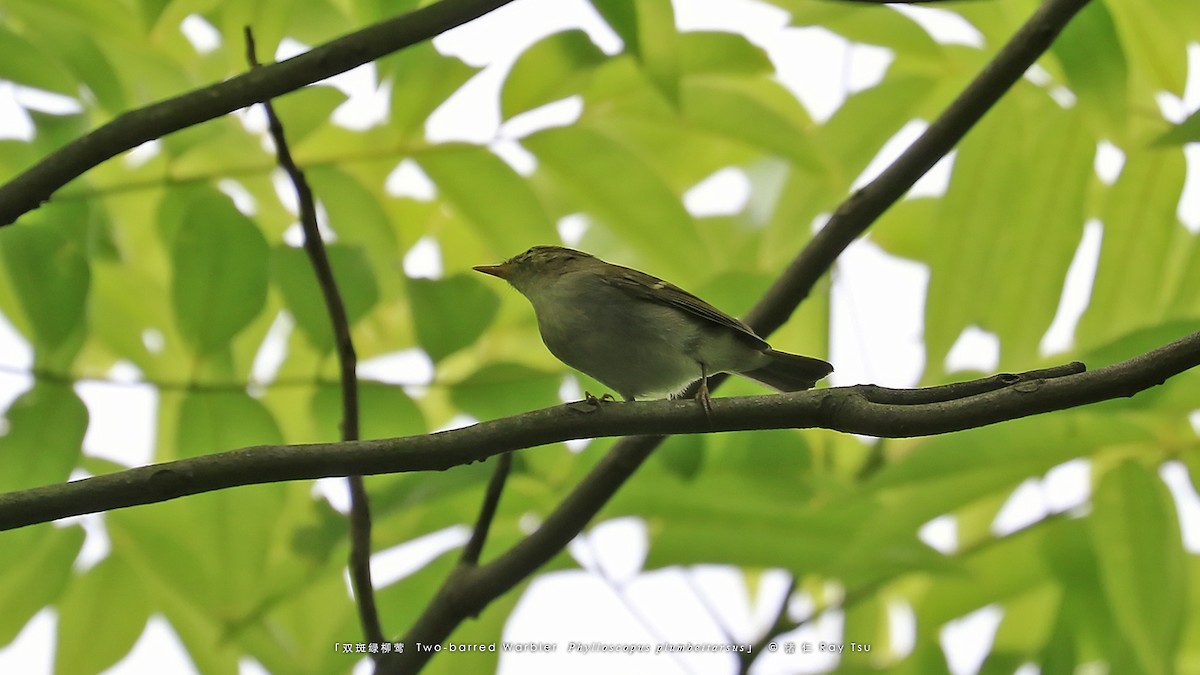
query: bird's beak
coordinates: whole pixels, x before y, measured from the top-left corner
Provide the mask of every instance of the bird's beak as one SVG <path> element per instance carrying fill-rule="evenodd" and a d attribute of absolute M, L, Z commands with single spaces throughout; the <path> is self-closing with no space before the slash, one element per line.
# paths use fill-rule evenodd
<path fill-rule="evenodd" d="M 474 270 L 483 273 L 503 279 L 507 279 L 512 269 L 511 263 L 502 263 L 497 265 L 484 265 L 472 267 Z"/>

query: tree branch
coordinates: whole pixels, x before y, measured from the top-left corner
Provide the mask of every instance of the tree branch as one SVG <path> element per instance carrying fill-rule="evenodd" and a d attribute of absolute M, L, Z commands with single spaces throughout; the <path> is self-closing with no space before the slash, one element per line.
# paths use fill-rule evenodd
<path fill-rule="evenodd" d="M 470 538 L 464 547 L 459 564 L 469 566 L 477 566 L 487 534 L 492 522 L 512 464 L 512 453 L 508 452 L 500 455 L 492 477 L 489 482 L 479 516 Z"/>
<path fill-rule="evenodd" d="M 1048 0 L 1041 6 L 955 100 L 904 153 L 871 183 L 842 203 L 825 227 L 810 241 L 744 319 L 758 334 L 767 336 L 786 322 L 845 248 L 894 203 L 928 170 L 948 153 L 1053 42 L 1063 28 L 1090 0 Z M 440 643 L 465 616 L 474 615 L 493 598 L 510 589 L 565 547 L 663 440 L 662 436 L 622 439 L 547 519 L 542 527 L 486 567 L 473 570 L 471 577 L 451 577 L 404 638 L 406 642 Z M 432 654 L 408 652 L 380 662 L 379 673 L 418 672 Z M 954 404 L 928 403 L 905 408 L 911 412 L 921 408 Z M 886 433 L 862 432 L 876 436 L 890 436 Z"/>
<path fill-rule="evenodd" d="M 431 38 L 511 2 L 507 0 L 442 0 L 436 3 L 379 23 L 334 40 L 291 59 L 252 70 L 234 78 L 123 114 L 86 135 L 67 144 L 0 187 L 0 227 L 10 224 L 48 199 L 57 190 L 95 166 L 143 143 L 257 103 L 282 95 Z"/>
<path fill-rule="evenodd" d="M 278 161 L 296 190 L 304 248 L 317 280 L 331 325 L 338 359 L 342 406 L 341 440 L 346 441 L 358 440 L 360 436 L 357 368 L 357 359 L 344 302 L 341 294 L 319 230 L 314 196 L 303 172 L 292 157 L 283 127 L 270 100 L 262 101 L 268 121 L 268 128 L 276 149 Z M 350 540 L 349 573 L 365 638 L 371 642 L 384 642 L 384 636 L 377 610 L 370 566 L 372 524 L 368 497 L 362 476 L 347 477 L 350 496 Z M 248 25 L 244 30 L 248 61 L 252 71 L 259 69 L 252 29 Z"/>
<path fill-rule="evenodd" d="M 691 400 L 669 400 L 607 403 L 600 413 L 584 414 L 572 403 L 449 431 L 410 437 L 335 443 L 257 446 L 125 470 L 121 472 L 0 495 L 0 531 L 72 516 L 164 501 L 188 495 L 239 486 L 339 476 L 442 470 L 479 461 L 504 452 L 574 439 L 645 434 L 703 433 L 788 428 L 824 428 L 844 432 L 895 438 L 941 434 L 1133 395 L 1200 364 L 1200 331 L 1142 355 L 1097 370 L 1049 378 L 1021 379 L 1014 385 L 954 400 L 911 404 L 884 403 L 870 399 L 878 387 L 854 386 L 792 393 L 713 399 L 710 418 Z M 607 499 L 645 455 L 636 451 L 611 452 L 534 534 L 492 563 L 478 568 L 476 575 L 494 585 L 467 592 L 471 603 L 488 603 L 499 584 L 509 588 L 528 573 L 530 550 L 563 540 L 546 558 L 572 538 L 598 507 L 596 499 Z"/>

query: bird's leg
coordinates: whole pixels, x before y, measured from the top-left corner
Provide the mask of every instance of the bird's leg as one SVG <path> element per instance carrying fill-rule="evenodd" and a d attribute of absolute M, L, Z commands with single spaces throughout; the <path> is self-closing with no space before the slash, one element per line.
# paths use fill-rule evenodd
<path fill-rule="evenodd" d="M 695 398 L 701 405 L 705 413 L 706 418 L 711 418 L 711 400 L 707 380 L 708 375 L 706 365 L 701 361 L 701 376 L 698 390 Z"/>
<path fill-rule="evenodd" d="M 611 393 L 606 393 L 598 397 L 589 392 L 585 391 L 584 399 L 574 404 L 568 404 L 572 410 L 583 413 L 591 413 L 600 409 L 603 403 L 616 400 Z M 577 407 L 577 404 L 585 404 L 589 407 Z"/>

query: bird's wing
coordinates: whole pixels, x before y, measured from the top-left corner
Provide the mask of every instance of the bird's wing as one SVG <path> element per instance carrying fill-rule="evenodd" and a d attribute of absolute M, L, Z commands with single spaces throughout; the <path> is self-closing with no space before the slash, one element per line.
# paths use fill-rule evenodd
<path fill-rule="evenodd" d="M 760 337 L 745 323 L 723 312 L 696 296 L 668 282 L 648 274 L 629 268 L 610 264 L 618 273 L 610 275 L 600 275 L 604 282 L 620 289 L 639 299 L 668 305 L 682 310 L 718 325 L 734 330 L 739 337 L 752 346 L 759 349 L 769 348 L 768 343 Z"/>

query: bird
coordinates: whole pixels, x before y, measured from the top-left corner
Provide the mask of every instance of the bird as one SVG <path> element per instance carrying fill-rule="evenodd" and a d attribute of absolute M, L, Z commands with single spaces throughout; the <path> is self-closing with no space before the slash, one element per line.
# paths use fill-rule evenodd
<path fill-rule="evenodd" d="M 474 266 L 473 270 L 505 280 L 532 304 L 543 343 L 557 359 L 615 391 L 626 401 L 676 397 L 693 382 L 701 381 L 696 397 L 707 414 L 712 410 L 706 377 L 718 373 L 735 373 L 783 392 L 806 390 L 831 373 L 834 366 L 823 360 L 775 350 L 748 325 L 673 284 L 641 271 L 607 262 L 588 253 L 560 246 L 536 246 L 499 264 Z"/>

